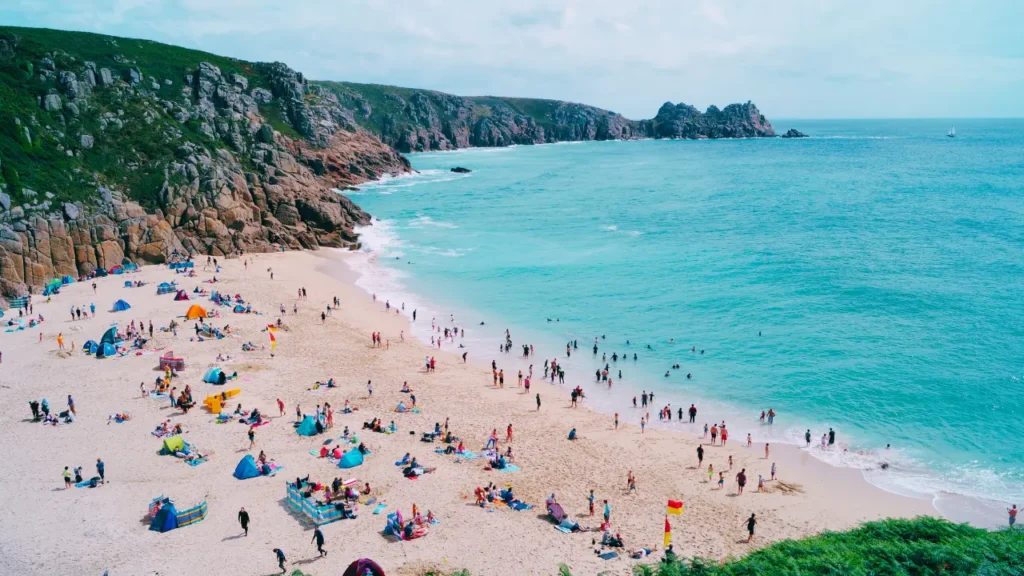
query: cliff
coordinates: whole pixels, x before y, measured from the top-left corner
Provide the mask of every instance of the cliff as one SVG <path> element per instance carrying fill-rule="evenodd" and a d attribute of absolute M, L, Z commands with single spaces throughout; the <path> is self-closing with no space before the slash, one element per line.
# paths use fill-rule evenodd
<path fill-rule="evenodd" d="M 434 91 L 342 82 L 315 82 L 333 93 L 354 122 L 377 135 L 386 143 L 403 152 L 575 141 L 650 138 L 692 138 L 775 137 L 774 128 L 752 103 L 730 105 L 721 110 L 714 106 L 702 113 L 690 105 L 665 103 L 652 120 L 630 120 L 617 113 L 586 105 L 553 100 L 489 97 L 462 97 Z"/>
<path fill-rule="evenodd" d="M 222 255 L 236 252 L 351 245 L 357 240 L 352 227 L 369 221 L 368 215 L 334 189 L 410 170 L 408 160 L 354 123 L 333 93 L 311 83 L 283 64 L 254 64 L 156 43 L 82 33 L 0 27 L 0 272 L 0 288 L 5 296 L 21 295 L 55 277 L 88 275 L 97 267 L 109 268 L 127 261 L 158 263 L 188 252 Z"/>

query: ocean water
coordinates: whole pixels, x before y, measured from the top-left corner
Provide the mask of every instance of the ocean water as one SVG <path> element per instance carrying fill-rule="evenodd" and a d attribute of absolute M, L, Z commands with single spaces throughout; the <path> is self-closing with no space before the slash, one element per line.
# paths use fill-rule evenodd
<path fill-rule="evenodd" d="M 544 358 L 559 357 L 573 383 L 582 383 L 599 410 L 622 410 L 639 390 L 657 390 L 658 406 L 698 404 L 700 424 L 727 417 L 735 436 L 803 445 L 803 431 L 811 428 L 815 456 L 836 465 L 862 468 L 868 480 L 889 490 L 937 497 L 953 494 L 977 499 L 950 506 L 987 510 L 982 503 L 1024 500 L 1024 120 L 968 120 L 956 122 L 957 138 L 946 138 L 949 121 L 796 121 L 779 123 L 813 135 L 800 140 L 644 141 L 530 146 L 410 155 L 418 174 L 364 185 L 352 198 L 379 220 L 363 231 L 363 287 L 419 313 L 418 335 L 429 339 L 429 320 L 465 327 L 472 356 L 489 361 L 508 327 L 515 345 L 535 342 L 537 372 Z M 613 364 L 614 392 L 592 383 L 602 353 L 629 356 Z M 825 451 L 816 445 L 830 426 L 844 449 Z M 773 427 L 759 424 L 758 415 L 770 406 L 779 414 Z M 565 341 L 580 342 L 571 359 L 565 359 Z M 454 165 L 471 168 L 471 175 L 451 174 Z M 590 352 L 596 336 L 600 353 Z"/>

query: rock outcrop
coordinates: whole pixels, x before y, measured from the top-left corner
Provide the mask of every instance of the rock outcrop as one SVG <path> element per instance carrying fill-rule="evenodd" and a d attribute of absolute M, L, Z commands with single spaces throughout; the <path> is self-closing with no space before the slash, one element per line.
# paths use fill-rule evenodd
<path fill-rule="evenodd" d="M 808 137 L 808 135 L 799 131 L 795 129 L 790 129 L 779 137 L 784 138 L 804 138 Z"/>
<path fill-rule="evenodd" d="M 634 121 L 613 112 L 580 104 L 550 100 L 486 97 L 462 97 L 432 91 L 338 82 L 318 82 L 337 97 L 338 103 L 356 123 L 379 135 L 383 141 L 404 152 L 546 143 L 566 141 L 614 140 L 648 138 L 709 138 L 770 137 L 776 135 L 771 125 L 752 103 L 730 105 L 721 110 L 714 106 L 703 112 L 685 104 L 664 104 L 654 119 Z"/>
<path fill-rule="evenodd" d="M 34 116 L 15 116 L 4 138 L 14 134 L 18 144 L 67 158 L 42 172 L 22 158 L 0 160 L 0 289 L 5 297 L 25 295 L 29 288 L 65 275 L 79 277 L 128 262 L 159 263 L 190 254 L 228 255 L 242 252 L 353 246 L 358 241 L 353 227 L 369 223 L 369 216 L 339 191 L 352 185 L 410 169 L 408 159 L 354 123 L 336 97 L 280 63 L 238 66 L 226 71 L 213 62 L 200 60 L 182 74 L 183 88 L 149 75 L 147 63 L 117 54 L 102 67 L 59 50 L 54 50 L 0 29 L 8 58 L 0 63 L 6 71 L 42 70 L 43 75 L 27 77 L 23 109 L 36 108 Z M 280 131 L 272 125 L 271 118 L 285 119 Z M 82 34 L 83 39 L 105 38 Z"/>

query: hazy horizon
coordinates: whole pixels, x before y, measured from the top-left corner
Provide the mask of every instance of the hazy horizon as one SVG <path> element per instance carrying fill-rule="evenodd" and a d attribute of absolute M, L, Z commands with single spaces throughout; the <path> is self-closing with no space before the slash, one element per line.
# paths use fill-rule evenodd
<path fill-rule="evenodd" d="M 362 0 L 342 4 L 313 0 L 283 6 L 270 0 L 203 2 L 199 0 L 84 0 L 77 2 L 19 0 L 0 8 L 0 24 L 65 29 L 152 40 L 250 61 L 283 61 L 313 79 L 422 88 L 466 96 L 481 95 L 575 101 L 614 111 L 632 119 L 651 118 L 665 101 L 686 102 L 700 109 L 752 100 L 767 117 L 785 119 L 957 119 L 1022 117 L 1018 96 L 1024 89 L 1024 42 L 1019 41 L 1015 25 L 1024 18 L 1024 4 L 993 0 L 966 6 L 951 0 L 888 3 L 878 0 L 851 4 L 814 0 L 793 0 L 769 6 L 746 0 L 731 2 L 645 0 L 626 5 L 609 1 L 529 0 L 510 5 L 480 5 L 462 0 L 449 2 L 400 0 L 388 3 Z"/>

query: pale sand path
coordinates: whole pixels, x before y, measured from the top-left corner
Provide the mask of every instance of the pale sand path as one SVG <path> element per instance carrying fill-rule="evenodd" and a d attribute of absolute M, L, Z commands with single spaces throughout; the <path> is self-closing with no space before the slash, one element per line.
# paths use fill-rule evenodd
<path fill-rule="evenodd" d="M 508 375 L 505 390 L 490 388 L 490 356 L 464 364 L 448 351 L 438 354 L 411 339 L 407 318 L 388 313 L 345 279 L 341 253 L 324 251 L 256 256 L 245 273 L 240 258 L 226 262 L 218 285 L 199 284 L 213 274 L 180 282 L 189 291 L 197 285 L 247 297 L 264 316 L 223 313 L 214 325 L 230 324 L 242 337 L 190 343 L 191 323 L 179 329 L 177 337 L 157 332 L 155 345 L 171 348 L 189 364 L 176 385 L 191 384 L 197 401 L 219 389 L 200 380 L 219 352 L 235 357 L 223 367 L 240 373 L 241 405 L 277 416 L 275 397 L 286 401 L 286 416 L 257 431 L 258 447 L 286 468 L 278 477 L 236 481 L 231 473 L 247 447 L 244 425 L 216 425 L 202 407 L 182 417 L 163 401 L 139 397 L 139 383 L 154 381 L 158 354 L 99 360 L 77 353 L 64 359 L 56 354 L 55 334 L 63 331 L 67 344 L 98 340 L 110 322 L 152 318 L 158 327 L 184 312 L 190 303 L 155 295 L 157 283 L 177 276 L 157 265 L 132 275 L 101 279 L 95 297 L 88 283 L 70 285 L 50 304 L 35 304 L 44 317 L 42 345 L 37 330 L 0 334 L 0 439 L 0 574 L 80 573 L 99 574 L 268 574 L 277 572 L 271 548 L 283 547 L 292 567 L 321 576 L 340 574 L 351 559 L 375 558 L 390 574 L 413 574 L 422 566 L 467 567 L 476 575 L 555 574 L 558 562 L 565 562 L 578 574 L 629 574 L 627 560 L 602 561 L 594 555 L 590 534 L 563 535 L 543 518 L 545 497 L 553 491 L 572 516 L 585 515 L 588 489 L 612 503 L 614 528 L 631 545 L 661 545 L 666 500 L 684 498 L 686 514 L 672 519 L 677 552 L 718 558 L 746 553 L 744 521 L 751 511 L 759 516 L 757 546 L 884 517 L 935 514 L 928 502 L 899 497 L 872 487 L 855 471 L 830 468 L 795 448 L 779 446 L 772 452 L 783 481 L 803 486 L 804 494 L 756 494 L 757 473 L 769 470 L 761 446 L 748 451 L 735 433 L 728 449 L 708 447 L 705 460 L 724 470 L 730 452 L 749 474 L 747 493 L 735 498 L 734 469 L 723 491 L 712 490 L 704 470 L 694 470 L 696 440 L 685 434 L 638 429 L 639 412 L 624 411 L 621 429 L 613 432 L 609 416 L 568 408 L 568 389 L 537 381 L 544 408 L 537 413 L 534 398 L 518 393 L 514 375 L 520 366 L 511 354 L 497 359 Z M 358 519 L 325 526 L 329 558 L 318 561 L 310 528 L 291 515 L 284 501 L 284 479 L 307 474 L 321 481 L 354 476 L 369 483 L 384 501 L 408 515 L 412 502 L 442 519 L 426 538 L 401 544 L 381 537 L 384 519 L 361 506 Z M 308 412 L 325 400 L 340 408 L 347 397 L 362 408 L 356 415 L 336 415 L 334 436 L 377 415 L 400 426 L 399 435 L 361 434 L 374 454 L 359 468 L 345 472 L 306 453 L 323 441 L 297 436 L 292 427 L 296 401 Z M 470 449 L 480 449 L 491 429 L 514 425 L 518 474 L 486 472 L 481 461 L 456 464 L 407 431 L 425 432 L 446 417 Z M 164 534 L 148 531 L 140 521 L 151 497 L 169 495 L 183 509 L 207 498 L 211 514 L 203 523 Z M 149 432 L 166 417 L 188 426 L 185 439 L 216 455 L 197 468 L 156 453 L 162 443 Z M 485 511 L 471 505 L 474 486 L 512 482 L 518 496 L 536 507 L 529 512 Z M 56 429 L 28 422 L 28 400 L 46 397 L 54 409 L 63 409 L 68 392 L 74 394 L 80 420 Z M 109 486 L 62 491 L 62 467 L 82 465 L 91 477 L 97 456 L 105 459 Z M 405 480 L 393 463 L 408 451 L 438 471 L 415 481 Z M 403 379 L 414 387 L 422 414 L 393 414 Z M 275 320 L 281 302 L 289 309 L 275 358 L 271 359 L 265 325 Z M 72 323 L 67 320 L 70 305 L 97 303 L 98 318 Z M 243 505 L 253 518 L 249 538 L 241 538 L 235 515 Z M 318 315 L 336 294 L 344 305 L 323 327 Z M 391 343 L 390 350 L 370 349 L 370 334 L 379 329 Z M 310 294 L 296 318 L 290 311 L 300 285 Z M 340 387 L 329 391 L 308 391 L 313 382 L 333 377 Z M 127 410 L 135 417 L 125 424 L 107 424 L 107 414 Z M 426 375 L 421 368 L 426 354 L 437 354 L 438 371 Z M 116 298 L 126 298 L 134 308 L 118 314 L 107 311 Z M 626 472 L 637 474 L 639 495 L 626 495 Z M 239 347 L 247 339 L 268 349 L 243 354 Z M 122 288 L 125 278 L 150 281 L 145 288 Z M 537 350 L 537 366 L 558 351 Z M 573 426 L 582 438 L 573 444 L 564 439 Z M 373 400 L 366 399 L 366 380 L 374 380 Z M 599 518 L 578 518 L 583 525 L 598 525 Z M 273 266 L 276 280 L 268 281 L 267 266 Z"/>

